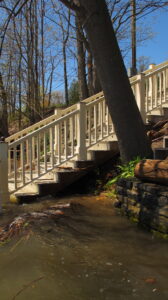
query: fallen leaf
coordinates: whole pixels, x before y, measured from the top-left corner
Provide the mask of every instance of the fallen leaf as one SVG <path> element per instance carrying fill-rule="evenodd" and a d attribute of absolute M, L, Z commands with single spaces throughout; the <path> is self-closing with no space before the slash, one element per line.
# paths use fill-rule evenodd
<path fill-rule="evenodd" d="M 151 278 L 153 277 L 149 278 L 146 278 L 145 281 L 147 283 L 152 284 L 156 283 L 156 278 Z"/>

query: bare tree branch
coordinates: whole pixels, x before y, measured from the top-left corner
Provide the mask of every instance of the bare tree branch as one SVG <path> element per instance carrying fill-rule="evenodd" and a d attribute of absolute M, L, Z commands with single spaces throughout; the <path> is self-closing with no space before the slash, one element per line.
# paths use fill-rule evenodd
<path fill-rule="evenodd" d="M 25 0 L 21 6 L 19 8 L 15 14 L 15 9 L 16 9 L 20 2 L 20 0 L 18 0 L 12 9 L 6 21 L 5 20 L 4 31 L 1 41 L 0 46 L 0 58 L 2 54 L 2 50 L 5 37 L 6 33 L 7 30 L 11 19 L 13 16 L 16 17 L 24 6 L 29 0 Z M 0 0 L 1 3 L 3 1 L 1 0 Z"/>
<path fill-rule="evenodd" d="M 74 0 L 75 1 L 70 0 L 72 1 L 64 0 L 58 0 L 60 1 L 66 6 L 70 9 L 71 9 L 75 11 L 79 11 L 80 10 L 80 6 L 79 2 Z"/>

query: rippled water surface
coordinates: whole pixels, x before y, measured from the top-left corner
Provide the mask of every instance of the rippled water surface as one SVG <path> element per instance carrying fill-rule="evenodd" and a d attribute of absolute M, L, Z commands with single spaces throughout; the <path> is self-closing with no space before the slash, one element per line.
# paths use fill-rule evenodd
<path fill-rule="evenodd" d="M 71 202 L 76 203 L 64 214 L 66 215 L 56 220 L 52 219 L 44 221 L 37 220 L 30 230 L 29 234 L 20 236 L 0 247 L 0 300 L 44 300 L 101 300 L 136 299 L 149 300 L 160 299 L 164 300 L 168 299 L 168 242 L 152 237 L 152 235 L 143 231 L 132 224 L 126 218 L 117 215 L 110 200 L 99 197 L 85 196 L 75 196 L 64 199 L 56 200 L 59 203 L 67 203 Z M 53 199 L 40 203 L 28 205 L 20 207 L 18 213 L 28 211 L 37 210 L 57 202 Z M 2 223 L 11 218 L 9 215 L 0 219 Z"/>

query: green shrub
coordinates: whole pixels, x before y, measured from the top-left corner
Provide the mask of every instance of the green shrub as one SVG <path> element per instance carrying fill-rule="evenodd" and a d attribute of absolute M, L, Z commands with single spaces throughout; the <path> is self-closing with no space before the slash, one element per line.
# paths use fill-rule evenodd
<path fill-rule="evenodd" d="M 117 182 L 118 179 L 123 178 L 129 178 L 134 177 L 134 169 L 137 163 L 139 163 L 142 159 L 140 157 L 136 157 L 135 159 L 130 161 L 130 162 L 126 164 L 120 165 L 117 166 L 119 173 L 120 174 L 108 181 L 109 182 L 105 185 L 109 186 Z"/>

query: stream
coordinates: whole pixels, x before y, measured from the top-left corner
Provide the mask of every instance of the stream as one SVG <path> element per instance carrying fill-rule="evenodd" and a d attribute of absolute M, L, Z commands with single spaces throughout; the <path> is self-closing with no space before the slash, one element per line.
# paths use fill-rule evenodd
<path fill-rule="evenodd" d="M 144 231 L 133 224 L 127 218 L 117 214 L 110 199 L 102 196 L 88 196 L 74 195 L 74 196 L 57 199 L 49 198 L 44 201 L 12 208 L 10 211 L 6 211 L 4 215 L 0 217 L 0 225 L 22 213 L 42 209 L 50 205 L 57 203 L 73 203 L 73 209 L 63 217 L 59 218 L 57 221 L 53 219 L 38 221 L 31 227 L 27 235 L 21 235 L 17 236 L 6 243 L 0 246 L 0 300 L 96 300 L 120 300 L 141 299 L 143 300 L 168 299 L 168 245 L 167 241 L 156 238 L 150 233 Z"/>

